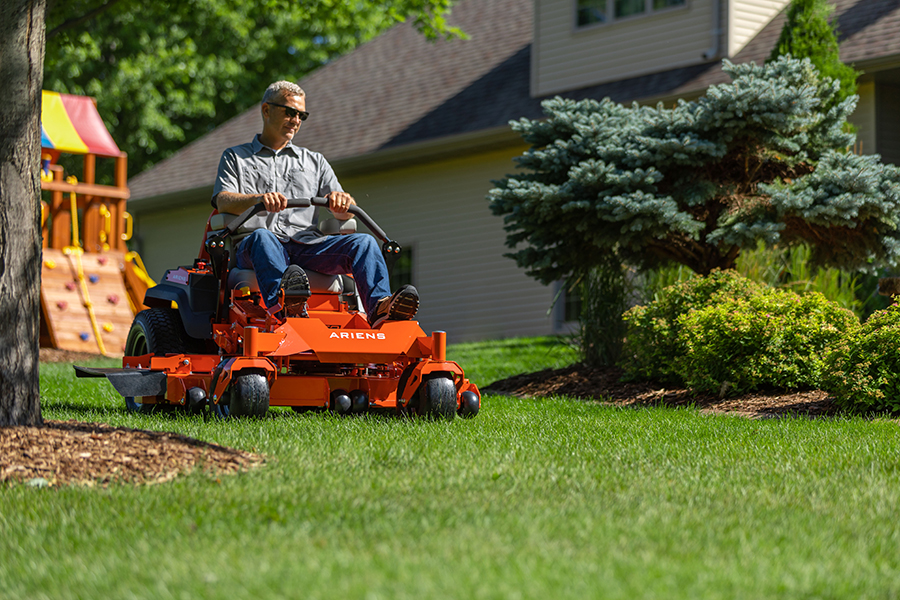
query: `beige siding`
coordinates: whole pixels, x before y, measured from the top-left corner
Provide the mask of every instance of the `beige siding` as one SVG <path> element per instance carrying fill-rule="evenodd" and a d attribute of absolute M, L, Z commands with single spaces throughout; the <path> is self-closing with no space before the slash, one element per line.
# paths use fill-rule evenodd
<path fill-rule="evenodd" d="M 859 85 L 858 91 L 859 99 L 856 109 L 848 120 L 857 127 L 857 143 L 855 151 L 861 154 L 872 154 L 876 152 L 876 98 L 874 82 L 867 82 Z"/>
<path fill-rule="evenodd" d="M 728 56 L 734 56 L 755 36 L 788 4 L 790 0 L 731 0 L 728 22 Z"/>
<path fill-rule="evenodd" d="M 703 54 L 713 46 L 713 0 L 688 0 L 687 6 L 605 24 L 579 28 L 575 26 L 576 0 L 535 0 L 535 26 L 532 75 L 532 95 L 539 96 L 704 62 Z"/>
<path fill-rule="evenodd" d="M 426 333 L 436 329 L 446 330 L 451 340 L 463 341 L 554 333 L 554 322 L 546 315 L 553 298 L 553 291 L 530 278 L 503 254 L 507 251 L 501 218 L 492 215 L 485 197 L 493 181 L 515 171 L 511 157 L 524 151 L 524 147 L 369 175 L 341 179 L 342 184 L 396 241 L 414 250 L 413 282 L 421 294 L 419 320 Z"/>

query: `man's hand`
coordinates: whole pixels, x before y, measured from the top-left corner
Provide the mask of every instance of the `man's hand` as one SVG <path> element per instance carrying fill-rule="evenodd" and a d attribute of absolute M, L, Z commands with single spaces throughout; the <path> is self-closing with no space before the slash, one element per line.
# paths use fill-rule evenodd
<path fill-rule="evenodd" d="M 329 201 L 328 207 L 337 220 L 347 220 L 353 216 L 347 211 L 351 205 L 355 205 L 356 203 L 352 196 L 344 192 L 331 192 L 324 197 Z"/>
<path fill-rule="evenodd" d="M 269 193 L 261 194 L 258 197 L 258 202 L 262 202 L 267 212 L 274 213 L 279 212 L 287 208 L 288 199 L 283 194 L 276 192 Z"/>

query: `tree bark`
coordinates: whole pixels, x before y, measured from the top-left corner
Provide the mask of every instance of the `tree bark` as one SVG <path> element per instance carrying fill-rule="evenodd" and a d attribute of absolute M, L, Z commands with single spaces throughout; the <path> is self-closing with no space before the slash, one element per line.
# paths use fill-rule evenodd
<path fill-rule="evenodd" d="M 41 256 L 40 201 L 40 110 L 45 38 L 45 0 L 3 0 L 0 4 L 0 426 L 41 424 L 39 377 L 39 329 Z"/>

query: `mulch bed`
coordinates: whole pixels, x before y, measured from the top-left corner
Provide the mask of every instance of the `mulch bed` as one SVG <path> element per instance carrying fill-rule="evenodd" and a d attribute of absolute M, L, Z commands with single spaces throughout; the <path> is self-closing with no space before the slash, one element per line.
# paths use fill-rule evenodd
<path fill-rule="evenodd" d="M 820 390 L 792 391 L 769 390 L 731 397 L 706 394 L 694 394 L 689 389 L 668 387 L 652 382 L 621 382 L 622 370 L 615 368 L 592 368 L 579 364 L 561 369 L 550 369 L 534 373 L 519 375 L 496 382 L 484 388 L 482 392 L 528 398 L 552 396 L 566 396 L 597 401 L 620 406 L 695 406 L 703 412 L 735 414 L 752 418 L 769 418 L 787 416 L 800 416 L 817 417 L 837 414 L 839 410 L 826 392 Z"/>
<path fill-rule="evenodd" d="M 90 353 L 50 348 L 42 347 L 39 350 L 39 361 L 43 363 L 50 363 L 65 362 L 77 364 L 80 362 L 102 358 L 102 355 L 95 353 Z"/>
<path fill-rule="evenodd" d="M 198 469 L 213 476 L 229 474 L 250 469 L 263 463 L 263 456 L 204 442 L 175 433 L 150 431 L 83 422 L 46 420 L 43 427 L 14 427 L 0 428 L 0 482 L 11 481 L 26 482 L 39 487 L 72 485 L 107 486 L 112 483 L 133 484 L 153 484 L 169 481 L 178 476 Z M 40 348 L 40 362 L 63 362 L 76 363 L 96 359 L 99 355 L 44 348 Z"/>
<path fill-rule="evenodd" d="M 214 476 L 235 473 L 260 465 L 264 460 L 261 456 L 200 441 L 175 433 L 150 431 L 74 421 L 48 421 L 41 427 L 0 427 L 0 481 L 23 481 L 40 487 L 69 485 L 106 486 L 111 483 L 152 484 L 169 481 L 181 474 L 199 469 Z"/>

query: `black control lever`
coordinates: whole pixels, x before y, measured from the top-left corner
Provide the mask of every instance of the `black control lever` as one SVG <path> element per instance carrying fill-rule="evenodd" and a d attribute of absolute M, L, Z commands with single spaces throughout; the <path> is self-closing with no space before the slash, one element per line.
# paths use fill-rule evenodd
<path fill-rule="evenodd" d="M 401 247 L 398 243 L 391 240 L 380 226 L 358 205 L 350 205 L 346 211 L 360 220 L 382 243 L 382 251 L 387 265 L 390 271 L 401 251 Z M 218 267 L 214 252 L 225 252 L 227 262 L 227 253 L 224 249 L 224 240 L 230 236 L 253 216 L 266 210 L 263 203 L 257 203 L 244 211 L 234 219 L 219 233 L 209 238 L 206 243 L 207 249 L 213 261 L 213 267 L 218 273 Z M 314 197 L 312 198 L 304 198 L 288 199 L 287 208 L 303 208 L 311 206 L 327 207 L 329 203 L 325 197 Z"/>

